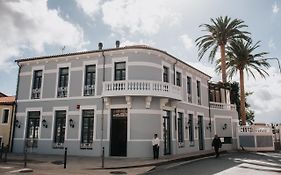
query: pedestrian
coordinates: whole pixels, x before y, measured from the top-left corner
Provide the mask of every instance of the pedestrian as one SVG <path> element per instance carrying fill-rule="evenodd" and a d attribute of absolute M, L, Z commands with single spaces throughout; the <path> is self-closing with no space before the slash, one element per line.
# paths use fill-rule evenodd
<path fill-rule="evenodd" d="M 214 147 L 216 155 L 216 158 L 220 157 L 219 156 L 219 148 L 221 148 L 222 144 L 220 139 L 216 133 L 212 142 L 212 146 Z"/>
<path fill-rule="evenodd" d="M 154 159 L 158 159 L 159 157 L 159 153 L 160 139 L 159 139 L 157 134 L 154 134 L 154 138 L 152 139 L 153 153 L 153 157 Z"/>

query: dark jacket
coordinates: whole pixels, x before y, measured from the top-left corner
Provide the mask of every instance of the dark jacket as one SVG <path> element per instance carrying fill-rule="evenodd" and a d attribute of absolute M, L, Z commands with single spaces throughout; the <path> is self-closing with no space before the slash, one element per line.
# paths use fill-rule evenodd
<path fill-rule="evenodd" d="M 220 138 L 214 138 L 212 142 L 212 146 L 216 148 L 221 148 L 222 144 Z"/>

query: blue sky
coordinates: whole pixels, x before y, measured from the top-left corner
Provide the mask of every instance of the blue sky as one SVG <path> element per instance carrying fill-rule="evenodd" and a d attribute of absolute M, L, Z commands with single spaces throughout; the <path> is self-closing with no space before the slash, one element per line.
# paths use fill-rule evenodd
<path fill-rule="evenodd" d="M 204 34 L 198 26 L 204 23 L 209 23 L 210 18 L 227 15 L 233 18 L 242 19 L 249 26 L 247 30 L 251 33 L 254 41 L 261 41 L 261 47 L 259 51 L 269 51 L 268 57 L 276 57 L 281 59 L 281 14 L 280 10 L 281 0 L 237 0 L 233 1 L 219 0 L 172 0 L 94 0 L 7 0 L 0 3 L 0 91 L 10 95 L 15 95 L 18 66 L 14 63 L 14 59 L 62 53 L 61 48 L 66 45 L 65 52 L 72 52 L 84 50 L 96 50 L 98 42 L 102 41 L 105 48 L 114 47 L 115 40 L 121 40 L 121 45 L 146 44 L 164 50 L 212 76 L 215 81 L 221 77 L 214 72 L 214 66 L 207 62 L 207 57 L 198 63 L 197 50 L 193 40 Z M 279 89 L 281 85 L 281 78 L 276 61 L 270 61 L 272 66 L 268 71 L 270 75 L 266 80 L 259 78 L 246 78 L 246 91 L 255 92 L 248 100 L 256 114 L 256 122 L 281 122 L 281 93 Z M 236 76 L 233 80 L 238 80 Z"/>

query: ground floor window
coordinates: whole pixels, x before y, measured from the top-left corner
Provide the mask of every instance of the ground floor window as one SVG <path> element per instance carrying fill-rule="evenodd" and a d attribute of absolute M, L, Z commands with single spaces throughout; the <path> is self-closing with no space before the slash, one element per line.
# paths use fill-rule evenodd
<path fill-rule="evenodd" d="M 92 147 L 94 131 L 94 110 L 83 110 L 82 113 L 82 123 L 81 140 L 81 148 L 90 148 Z"/>
<path fill-rule="evenodd" d="M 190 145 L 194 145 L 194 133 L 193 118 L 193 114 L 189 114 L 188 127 L 189 125 L 189 139 Z"/>
<path fill-rule="evenodd" d="M 184 123 L 183 118 L 183 113 L 179 112 L 178 113 L 178 139 L 179 147 L 183 147 L 184 145 L 184 132 L 183 121 Z"/>
<path fill-rule="evenodd" d="M 28 111 L 27 123 L 26 140 L 26 145 L 29 147 L 37 147 L 37 144 L 39 135 L 39 131 L 40 115 L 40 111 L 30 111 L 29 113 Z"/>
<path fill-rule="evenodd" d="M 54 147 L 63 147 L 65 135 L 66 118 L 66 111 L 62 110 L 63 111 L 56 111 L 55 116 L 55 122 L 54 139 Z"/>

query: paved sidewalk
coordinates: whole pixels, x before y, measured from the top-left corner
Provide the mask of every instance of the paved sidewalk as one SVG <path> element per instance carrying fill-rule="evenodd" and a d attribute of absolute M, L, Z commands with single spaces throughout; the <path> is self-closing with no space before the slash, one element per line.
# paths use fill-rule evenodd
<path fill-rule="evenodd" d="M 213 151 L 209 150 L 210 151 L 200 151 L 186 154 L 176 155 L 163 156 L 157 160 L 153 160 L 152 158 L 124 158 L 119 157 L 117 158 L 113 157 L 105 158 L 104 170 L 102 169 L 100 157 L 94 157 L 68 156 L 67 161 L 67 167 L 65 170 L 63 167 L 63 155 L 47 155 L 29 154 L 28 156 L 27 167 L 35 171 L 31 174 L 81 174 L 109 174 L 113 172 L 119 171 L 124 172 L 127 174 L 141 174 L 146 172 L 150 170 L 156 166 L 170 163 L 179 161 L 195 159 L 197 158 L 214 155 Z M 19 170 L 23 167 L 23 155 L 19 154 L 9 153 L 7 163 L 0 163 L 0 174 L 1 172 L 1 166 L 14 167 L 11 171 L 4 171 L 6 172 L 10 172 L 10 174 L 12 170 Z"/>

